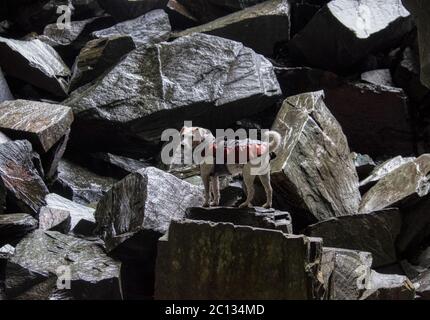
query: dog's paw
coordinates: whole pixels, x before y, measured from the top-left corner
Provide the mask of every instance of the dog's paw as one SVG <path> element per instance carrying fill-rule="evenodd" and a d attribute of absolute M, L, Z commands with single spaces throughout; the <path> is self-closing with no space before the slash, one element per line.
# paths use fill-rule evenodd
<path fill-rule="evenodd" d="M 272 204 L 265 203 L 262 207 L 266 209 L 268 209 L 272 208 Z"/>
<path fill-rule="evenodd" d="M 219 202 L 214 202 L 216 201 L 210 203 L 211 208 L 212 207 L 218 207 L 219 206 Z"/>

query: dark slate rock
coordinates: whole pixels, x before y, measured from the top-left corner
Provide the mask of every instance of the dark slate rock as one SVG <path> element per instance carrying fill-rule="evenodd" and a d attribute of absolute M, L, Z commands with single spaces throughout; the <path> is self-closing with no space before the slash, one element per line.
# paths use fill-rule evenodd
<path fill-rule="evenodd" d="M 402 0 L 407 9 L 414 15 L 414 18 L 418 28 L 418 35 L 420 50 L 420 55 L 421 59 L 420 63 L 421 67 L 421 80 L 423 84 L 430 88 L 430 47 L 428 43 L 428 39 L 430 35 L 429 21 L 430 17 L 430 6 L 428 2 L 423 0 Z"/>
<path fill-rule="evenodd" d="M 37 215 L 39 208 L 45 204 L 44 199 L 45 195 L 49 193 L 45 184 L 34 167 L 32 160 L 32 149 L 31 144 L 27 141 L 13 141 L 0 144 L 0 176 L 2 183 L 7 191 L 8 199 L 8 207 L 12 204 L 18 206 L 21 210 L 34 216 Z"/>
<path fill-rule="evenodd" d="M 145 298 L 153 296 L 155 259 L 157 254 L 157 242 L 160 236 L 167 232 L 171 220 L 184 218 L 186 208 L 203 204 L 202 190 L 169 174 L 155 168 L 150 167 L 135 172 L 116 184 L 112 188 L 98 204 L 95 215 L 97 223 L 96 233 L 100 235 L 105 242 L 107 251 L 123 262 L 123 268 L 122 275 L 124 291 L 126 298 Z"/>
<path fill-rule="evenodd" d="M 367 0 L 358 2 L 353 0 L 332 0 L 317 13 L 301 32 L 295 35 L 290 43 L 290 47 L 305 58 L 311 65 L 330 70 L 345 70 L 352 67 L 366 57 L 369 53 L 389 47 L 396 47 L 404 36 L 413 29 L 414 25 L 409 13 L 398 0 L 380 1 Z M 338 35 L 333 38 L 333 34 Z"/>
<path fill-rule="evenodd" d="M 36 230 L 23 239 L 17 246 L 14 255 L 7 263 L 6 276 L 6 293 L 9 298 L 14 298 L 49 280 L 64 284 L 65 268 L 70 268 L 70 295 L 79 300 L 88 299 L 92 300 L 99 299 L 122 299 L 120 280 L 120 263 L 108 257 L 99 246 L 91 242 L 79 239 L 52 231 Z M 48 299 L 52 290 L 42 290 L 34 298 L 39 300 Z"/>
<path fill-rule="evenodd" d="M 39 215 L 39 229 L 45 230 L 56 231 L 66 234 L 70 232 L 71 228 L 71 219 L 70 212 L 65 210 L 60 209 L 52 208 L 46 206 L 41 208 Z"/>
<path fill-rule="evenodd" d="M 400 233 L 401 227 L 401 216 L 399 210 L 395 209 L 388 209 L 383 211 L 366 214 L 339 217 L 326 220 L 310 226 L 306 229 L 305 234 L 309 236 L 323 238 L 325 246 L 363 251 L 372 253 L 373 259 L 373 267 L 379 267 L 389 265 L 397 261 L 396 246 L 396 241 Z"/>
<path fill-rule="evenodd" d="M 360 204 L 359 213 L 368 213 L 386 208 L 395 205 L 401 201 L 413 196 L 418 197 L 423 197 L 429 193 L 430 189 L 430 185 L 426 177 L 430 171 L 430 154 L 424 154 L 415 160 L 406 163 L 397 168 L 386 175 L 381 179 L 364 195 Z"/>
<path fill-rule="evenodd" d="M 66 97 L 68 76 L 70 76 L 70 71 L 56 51 L 50 46 L 36 39 L 27 41 L 16 40 L 8 39 L 0 37 L 0 66 L 6 74 L 17 78 L 59 97 Z"/>
<path fill-rule="evenodd" d="M 173 30 L 182 30 L 190 28 L 198 25 L 197 19 L 190 13 L 188 9 L 178 2 L 178 0 L 169 0 L 166 6 L 165 10 L 169 17 L 170 22 Z"/>
<path fill-rule="evenodd" d="M 56 192 L 65 196 L 74 202 L 85 205 L 94 204 L 98 202 L 101 199 L 117 180 L 112 178 L 98 175 L 79 165 L 67 160 L 60 160 L 58 168 L 58 175 L 53 188 Z"/>
<path fill-rule="evenodd" d="M 266 56 L 273 56 L 276 45 L 289 40 L 290 32 L 290 6 L 288 1 L 284 0 L 271 0 L 245 9 L 220 18 L 206 24 L 199 26 L 174 34 L 175 38 L 199 32 L 217 36 L 240 42 L 257 52 Z"/>
<path fill-rule="evenodd" d="M 172 222 L 167 236 L 160 239 L 157 259 L 155 299 L 223 299 L 315 299 L 315 288 L 321 284 L 317 279 L 322 251 L 322 243 L 321 239 L 289 235 L 277 230 L 259 229 L 246 226 L 238 226 L 228 223 L 215 223 L 199 221 L 184 220 Z M 174 260 L 175 264 L 170 263 Z"/>
<path fill-rule="evenodd" d="M 100 6 L 108 13 L 115 17 L 119 21 L 129 20 L 140 16 L 152 10 L 157 9 L 161 9 L 165 7 L 168 1 L 169 0 L 137 0 L 133 1 L 125 0 L 97 0 Z"/>
<path fill-rule="evenodd" d="M 379 70 L 375 70 L 367 71 L 361 74 L 361 80 L 372 84 L 383 86 L 393 87 L 393 81 L 390 70 L 388 69 L 377 69 Z"/>
<path fill-rule="evenodd" d="M 191 120 L 196 124 L 208 127 L 226 124 L 250 114 L 256 113 L 271 105 L 279 97 L 280 91 L 271 63 L 266 59 L 239 43 L 213 36 L 201 34 L 179 38 L 172 42 L 164 42 L 148 48 L 142 47 L 132 52 L 105 76 L 100 78 L 92 85 L 76 91 L 64 103 L 72 107 L 78 119 L 79 134 L 84 134 L 97 128 L 97 138 L 91 133 L 96 142 L 109 140 L 110 146 L 127 132 L 127 138 L 120 143 L 123 145 L 130 141 L 130 135 L 147 140 L 158 140 L 162 131 L 169 127 L 182 127 L 184 119 Z M 116 90 L 111 90 L 114 82 Z"/>
<path fill-rule="evenodd" d="M 258 228 L 273 229 L 280 230 L 286 233 L 293 234 L 291 215 L 289 213 L 272 209 L 264 209 L 259 207 L 239 209 L 241 208 L 213 207 L 211 208 L 195 207 L 187 209 L 185 218 L 192 220 L 200 220 L 214 222 L 221 222 L 232 223 L 235 225 L 240 225 Z"/>
<path fill-rule="evenodd" d="M 41 155 L 41 160 L 43 164 L 43 168 L 45 179 L 50 182 L 54 181 L 56 176 L 59 163 L 65 152 L 69 139 L 70 133 L 69 129 L 66 134 L 61 138 L 57 142 L 57 143 L 50 148 L 47 153 Z"/>
<path fill-rule="evenodd" d="M 46 203 L 45 209 L 53 211 L 64 211 L 69 213 L 70 217 L 70 228 L 73 233 L 79 235 L 88 236 L 92 236 L 96 227 L 94 213 L 95 209 L 76 203 L 60 196 L 54 193 L 50 193 L 45 198 Z"/>
<path fill-rule="evenodd" d="M 285 100 L 275 120 L 272 129 L 278 131 L 283 137 L 283 142 L 275 159 L 271 161 L 272 181 L 275 192 L 274 202 L 281 206 L 288 202 L 296 207 L 306 209 L 306 216 L 310 222 L 324 220 L 332 217 L 357 214 L 360 197 L 358 189 L 358 178 L 345 135 L 343 133 L 341 127 L 325 105 L 324 93 L 320 91 L 290 97 Z"/>
<path fill-rule="evenodd" d="M 369 176 L 375 168 L 376 165 L 372 158 L 368 155 L 356 154 L 358 153 L 353 153 L 353 157 L 358 176 L 360 180 L 363 180 Z"/>
<path fill-rule="evenodd" d="M 112 176 L 121 179 L 125 178 L 127 175 L 144 168 L 151 166 L 146 162 L 126 157 L 109 153 L 101 153 L 94 153 L 90 154 L 90 158 L 89 162 L 91 162 L 93 168 L 99 168 L 100 172 L 105 172 L 108 176 Z"/>
<path fill-rule="evenodd" d="M 94 80 L 119 62 L 124 55 L 135 49 L 135 45 L 131 37 L 127 36 L 113 36 L 105 38 L 92 40 L 88 42 L 80 52 L 72 68 L 72 77 L 70 81 L 70 92 Z"/>
<path fill-rule="evenodd" d="M 32 143 L 37 151 L 44 153 L 48 151 L 68 132 L 73 121 L 73 114 L 70 107 L 54 104 L 23 100 L 15 100 L 0 103 L 0 129 L 6 133 L 11 137 L 17 139 L 27 139 Z"/>
<path fill-rule="evenodd" d="M 0 69 L 0 103 L 7 100 L 14 100 L 14 98 L 11 92 L 2 72 L 1 67 Z"/>
<path fill-rule="evenodd" d="M 0 215 L 0 246 L 7 244 L 15 244 L 28 233 L 36 229 L 38 225 L 38 221 L 28 214 L 23 214 L 18 213 L 14 214 L 4 214 Z"/>
<path fill-rule="evenodd" d="M 136 45 L 137 46 L 154 44 L 168 39 L 171 31 L 171 27 L 168 16 L 164 10 L 153 10 L 135 19 L 119 23 L 107 29 L 97 31 L 93 33 L 93 36 L 97 38 L 107 38 L 115 36 L 130 36 Z"/>

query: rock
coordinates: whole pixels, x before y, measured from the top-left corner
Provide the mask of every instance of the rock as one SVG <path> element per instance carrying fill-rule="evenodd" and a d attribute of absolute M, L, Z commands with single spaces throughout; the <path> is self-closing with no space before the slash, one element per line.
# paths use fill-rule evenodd
<path fill-rule="evenodd" d="M 135 49 L 134 43 L 131 37 L 127 36 L 113 36 L 108 38 L 96 39 L 88 42 L 78 55 L 72 68 L 72 77 L 70 81 L 70 92 L 94 80 L 119 62 L 124 55 Z"/>
<path fill-rule="evenodd" d="M 28 41 L 14 40 L 0 37 L 0 66 L 6 74 L 17 78 L 59 97 L 66 97 L 68 76 L 70 76 L 70 71 L 56 51 L 50 46 L 37 39 Z"/>
<path fill-rule="evenodd" d="M 367 178 L 360 181 L 360 190 L 367 191 L 386 175 L 395 170 L 404 164 L 414 161 L 417 158 L 411 157 L 407 157 L 397 156 L 382 163 L 375 167 L 373 171 L 367 176 Z"/>
<path fill-rule="evenodd" d="M 49 151 L 41 156 L 42 157 L 41 161 L 43 162 L 43 168 L 45 179 L 50 182 L 54 181 L 56 176 L 59 163 L 66 150 L 67 145 L 69 140 L 70 130 L 68 130 L 64 136 L 53 146 L 51 148 Z"/>
<path fill-rule="evenodd" d="M 189 10 L 191 14 L 203 23 L 211 21 L 215 19 L 226 15 L 232 12 L 238 11 L 265 1 L 266 0 L 248 0 L 244 1 L 238 0 L 213 0 L 209 1 L 203 0 L 178 0 L 179 3 Z"/>
<path fill-rule="evenodd" d="M 116 20 L 120 21 L 129 20 L 140 16 L 152 10 L 157 9 L 162 9 L 167 5 L 168 0 L 137 0 L 133 1 L 123 0 L 97 0 L 100 6 L 108 13 L 115 17 Z"/>
<path fill-rule="evenodd" d="M 322 256 L 321 269 L 328 288 L 327 297 L 330 300 L 358 300 L 363 294 L 368 286 L 371 272 L 372 259 L 372 255 L 367 252 L 356 251 L 344 249 L 324 247 Z"/>
<path fill-rule="evenodd" d="M 112 176 L 121 179 L 125 178 L 129 174 L 144 168 L 151 166 L 149 164 L 143 161 L 109 153 L 104 153 L 100 152 L 90 154 L 90 159 L 91 167 L 94 171 L 97 167 L 100 172 L 99 173 L 103 172 L 109 176 Z"/>
<path fill-rule="evenodd" d="M 15 251 L 15 248 L 8 244 L 6 244 L 0 248 L 0 260 L 6 260 L 10 259 L 11 255 L 12 257 Z"/>
<path fill-rule="evenodd" d="M 38 221 L 28 214 L 23 214 L 18 213 L 14 214 L 4 214 L 0 215 L 0 246 L 7 244 L 15 244 L 28 233 L 36 229 L 38 225 Z"/>
<path fill-rule="evenodd" d="M 155 258 L 157 254 L 157 242 L 160 237 L 167 232 L 171 220 L 184 218 L 186 208 L 203 204 L 202 190 L 167 173 L 153 167 L 149 167 L 135 172 L 116 184 L 112 188 L 98 204 L 95 215 L 97 223 L 96 233 L 100 235 L 105 242 L 107 251 L 122 261 L 124 266 L 122 271 L 124 291 L 126 298 L 140 298 L 153 296 Z"/>
<path fill-rule="evenodd" d="M 358 189 L 358 178 L 346 139 L 339 124 L 327 108 L 324 102 L 324 93 L 320 91 L 293 96 L 286 99 L 274 122 L 272 129 L 280 133 L 283 137 L 283 142 L 276 158 L 271 162 L 272 182 L 275 198 L 275 203 L 291 203 L 296 207 L 305 209 L 308 222 L 324 220 L 333 217 L 357 214 L 360 197 Z"/>
<path fill-rule="evenodd" d="M 354 0 L 333 0 L 318 11 L 302 31 L 295 35 L 290 44 L 291 50 L 304 57 L 309 64 L 326 69 L 343 71 L 351 68 L 365 58 L 369 53 L 383 49 L 396 47 L 404 36 L 413 29 L 414 25 L 409 13 L 398 0 L 379 1 L 367 0 L 358 2 Z M 337 35 L 334 39 L 333 34 Z"/>
<path fill-rule="evenodd" d="M 322 237 L 325 246 L 370 252 L 373 257 L 373 267 L 379 267 L 389 265 L 397 261 L 396 246 L 396 240 L 400 233 L 402 222 L 399 210 L 395 209 L 388 209 L 383 211 L 366 214 L 339 217 L 326 220 L 310 226 L 306 229 L 305 234 L 312 237 Z"/>
<path fill-rule="evenodd" d="M 355 165 L 359 179 L 362 180 L 368 177 L 372 172 L 375 168 L 376 165 L 372 158 L 368 155 L 364 155 L 355 153 L 352 153 Z"/>
<path fill-rule="evenodd" d="M 419 298 L 420 299 L 425 300 L 429 300 L 430 298 L 430 269 L 421 273 L 415 278 L 412 281 L 416 289 L 416 293 Z"/>
<path fill-rule="evenodd" d="M 6 133 L 11 137 L 15 139 L 26 139 L 33 143 L 36 150 L 42 153 L 46 153 L 63 137 L 67 134 L 73 121 L 73 114 L 71 108 L 60 105 L 24 100 L 15 100 L 0 103 L 0 129 Z"/>
<path fill-rule="evenodd" d="M 376 272 L 372 269 L 370 276 L 369 284 L 366 291 L 360 299 L 363 300 L 414 300 L 415 296 L 415 287 L 407 277 L 400 275 L 393 275 L 381 274 Z"/>
<path fill-rule="evenodd" d="M 318 11 L 326 4 L 331 0 L 290 0 L 292 13 L 291 18 L 291 34 L 294 35 L 303 29 L 309 22 Z"/>
<path fill-rule="evenodd" d="M 73 64 L 73 62 L 81 49 L 83 48 L 88 41 L 92 40 L 91 34 L 95 31 L 110 27 L 116 22 L 111 17 L 107 16 L 102 16 L 79 21 L 70 21 L 70 28 L 59 28 L 57 23 L 51 24 L 46 26 L 41 36 L 38 36 L 38 39 L 51 46 L 59 53 L 62 58 L 69 66 Z"/>
<path fill-rule="evenodd" d="M 406 7 L 413 15 L 418 28 L 418 35 L 420 52 L 421 62 L 421 80 L 423 84 L 430 88 L 430 48 L 427 40 L 429 36 L 430 30 L 429 17 L 430 19 L 430 8 L 429 3 L 422 0 L 403 0 L 403 2 Z"/>
<path fill-rule="evenodd" d="M 1 67 L 0 70 L 0 103 L 4 101 L 10 100 L 14 100 L 14 98 L 11 92 L 2 72 Z"/>
<path fill-rule="evenodd" d="M 164 10 L 153 10 L 135 19 L 119 23 L 107 29 L 96 31 L 92 34 L 95 38 L 109 38 L 115 36 L 130 36 L 133 40 L 136 46 L 148 45 L 168 40 L 171 31 L 171 27 L 168 16 Z"/>
<path fill-rule="evenodd" d="M 293 232 L 291 215 L 287 212 L 284 212 L 272 209 L 265 209 L 257 207 L 253 208 L 246 208 L 242 209 L 238 208 L 228 208 L 224 207 L 212 208 L 195 207 L 187 209 L 185 218 L 192 220 L 200 220 L 204 221 L 233 223 L 235 225 L 249 226 L 256 228 L 273 229 L 280 230 L 291 235 Z"/>
<path fill-rule="evenodd" d="M 66 234 L 70 232 L 71 226 L 71 219 L 70 212 L 65 210 L 58 209 L 47 207 L 42 207 L 39 214 L 39 229 L 46 230 L 57 231 Z"/>
<path fill-rule="evenodd" d="M 393 81 L 390 70 L 388 69 L 379 69 L 377 70 L 373 70 L 365 72 L 361 74 L 361 80 L 369 83 L 381 86 L 384 86 L 393 87 Z"/>
<path fill-rule="evenodd" d="M 26 141 L 12 141 L 0 144 L 0 176 L 2 183 L 7 191 L 8 199 L 8 207 L 12 208 L 12 204 L 17 206 L 21 210 L 34 216 L 36 216 L 40 208 L 45 204 L 44 199 L 45 195 L 49 193 L 45 184 L 34 167 L 32 160 L 32 148 L 30 143 Z"/>
<path fill-rule="evenodd" d="M 185 119 L 203 127 L 224 125 L 244 116 L 255 113 L 271 105 L 280 94 L 279 86 L 274 74 L 272 64 L 262 56 L 256 54 L 250 49 L 237 42 L 202 34 L 194 34 L 168 42 L 164 42 L 148 48 L 139 48 L 132 52 L 105 76 L 98 79 L 92 86 L 76 91 L 64 103 L 72 107 L 77 118 L 77 131 L 80 135 L 91 132 L 94 143 L 108 145 L 110 149 L 115 145 L 130 145 L 134 137 L 150 141 L 159 141 L 160 134 L 166 128 L 181 128 Z M 112 90 L 112 83 L 115 83 L 116 90 Z M 97 127 L 97 138 L 93 135 Z"/>
<path fill-rule="evenodd" d="M 170 22 L 173 30 L 182 30 L 196 26 L 198 23 L 197 19 L 189 12 L 187 8 L 186 8 L 176 0 L 169 0 L 165 9 L 169 17 Z"/>
<path fill-rule="evenodd" d="M 288 0 L 271 0 L 220 18 L 203 25 L 199 26 L 174 34 L 175 38 L 195 33 L 204 33 L 229 39 L 240 42 L 257 52 L 266 56 L 272 56 L 276 45 L 289 40 L 290 30 L 290 6 Z"/>
<path fill-rule="evenodd" d="M 58 284 L 63 285 L 63 288 L 77 300 L 122 299 L 120 279 L 120 263 L 106 256 L 102 249 L 94 243 L 52 231 L 36 230 L 23 239 L 16 247 L 15 254 L 7 263 L 6 276 L 6 293 L 9 298 L 14 298 L 24 293 L 33 287 L 51 279 Z M 42 300 L 49 299 L 50 289 L 47 293 L 42 291 L 35 298 Z M 70 290 L 65 289 L 69 280 Z"/>
<path fill-rule="evenodd" d="M 167 236 L 160 239 L 157 258 L 156 271 L 155 299 L 195 299 L 222 300 L 235 299 L 239 300 L 268 299 L 315 299 L 315 287 L 320 284 L 316 280 L 318 274 L 322 248 L 321 239 L 309 238 L 302 236 L 288 235 L 278 230 L 258 229 L 246 226 L 236 226 L 230 223 L 215 223 L 199 221 L 182 220 L 172 222 Z M 244 273 L 247 280 L 243 281 Z"/>
<path fill-rule="evenodd" d="M 406 163 L 397 168 L 386 175 L 364 195 L 360 204 L 359 213 L 368 213 L 386 208 L 392 206 L 405 199 L 413 195 L 421 197 L 425 196 L 430 191 L 430 185 L 427 180 L 426 176 L 430 171 L 430 155 L 424 154 L 415 160 Z"/>
<path fill-rule="evenodd" d="M 98 175 L 81 166 L 67 160 L 60 160 L 58 168 L 58 177 L 53 187 L 56 192 L 65 196 L 74 202 L 85 205 L 94 204 L 98 202 L 115 183 L 118 180 L 111 178 Z"/>
<path fill-rule="evenodd" d="M 74 234 L 89 236 L 93 235 L 94 230 L 96 226 L 95 223 L 95 219 L 94 215 L 95 209 L 73 202 L 54 193 L 46 195 L 45 199 L 47 204 L 46 209 L 54 212 L 57 211 L 65 211 L 69 213 L 71 219 L 70 224 L 70 228 Z"/>

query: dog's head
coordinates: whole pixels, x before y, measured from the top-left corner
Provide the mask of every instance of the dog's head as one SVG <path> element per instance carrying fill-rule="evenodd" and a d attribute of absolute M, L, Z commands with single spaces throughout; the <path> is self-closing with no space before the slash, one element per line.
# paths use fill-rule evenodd
<path fill-rule="evenodd" d="M 181 131 L 180 130 L 181 140 L 181 145 L 185 147 L 190 147 L 194 149 L 196 147 L 202 143 L 206 141 L 213 140 L 213 136 L 211 132 L 207 129 L 202 128 L 198 127 L 183 127 Z"/>

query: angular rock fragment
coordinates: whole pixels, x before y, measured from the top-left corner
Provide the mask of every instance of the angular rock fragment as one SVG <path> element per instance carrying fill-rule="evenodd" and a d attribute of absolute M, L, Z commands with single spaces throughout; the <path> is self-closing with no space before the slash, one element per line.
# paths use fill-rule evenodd
<path fill-rule="evenodd" d="M 108 176 L 112 176 L 121 179 L 125 178 L 127 175 L 139 170 L 150 166 L 149 164 L 143 161 L 109 153 L 94 153 L 90 155 L 90 161 L 92 165 L 92 168 L 99 168 L 99 170 L 105 172 Z"/>
<path fill-rule="evenodd" d="M 4 214 L 0 215 L 0 246 L 7 244 L 15 244 L 28 233 L 36 229 L 38 224 L 37 220 L 27 214 L 23 214 L 18 213 L 14 214 Z"/>
<path fill-rule="evenodd" d="M 266 56 L 272 56 L 276 45 L 289 40 L 290 30 L 290 6 L 288 1 L 284 0 L 271 0 L 228 15 L 203 25 L 199 26 L 174 34 L 175 38 L 194 33 L 204 33 L 229 39 L 240 42 L 257 52 Z"/>
<path fill-rule="evenodd" d="M 170 221 L 183 218 L 188 207 L 197 206 L 203 204 L 202 190 L 169 174 L 155 168 L 149 167 L 135 172 L 116 184 L 112 188 L 99 203 L 96 210 L 97 233 L 101 235 L 105 243 L 107 251 L 120 259 L 123 263 L 123 280 L 125 296 L 129 298 L 141 298 L 153 295 L 155 258 L 157 254 L 157 242 L 160 236 L 167 232 Z"/>
<path fill-rule="evenodd" d="M 428 300 L 430 299 L 430 269 L 421 273 L 416 277 L 412 280 L 413 283 L 416 289 L 416 292 L 419 298 L 419 299 Z"/>
<path fill-rule="evenodd" d="M 376 70 L 373 70 L 365 72 L 361 74 L 361 80 L 369 83 L 382 86 L 386 86 L 393 87 L 393 81 L 390 70 L 388 69 L 380 69 Z"/>
<path fill-rule="evenodd" d="M 412 12 L 413 15 L 418 28 L 418 33 L 419 43 L 421 62 L 420 61 L 421 69 L 421 79 L 423 84 L 430 88 L 430 47 L 428 43 L 428 39 L 430 34 L 430 25 L 429 21 L 430 17 L 430 6 L 428 2 L 424 0 L 402 0 L 407 9 Z"/>
<path fill-rule="evenodd" d="M 324 102 L 324 93 L 320 91 L 293 96 L 286 99 L 274 122 L 272 129 L 278 131 L 283 137 L 283 141 L 276 158 L 271 162 L 272 182 L 275 192 L 275 202 L 280 204 L 288 202 L 297 207 L 305 209 L 308 221 L 324 220 L 332 217 L 357 214 L 360 197 L 358 189 L 358 179 L 346 138 L 339 124 L 327 108 Z"/>
<path fill-rule="evenodd" d="M 372 172 L 375 168 L 376 165 L 372 158 L 369 157 L 371 156 L 354 153 L 353 152 L 353 157 L 358 176 L 360 180 L 367 178 Z"/>
<path fill-rule="evenodd" d="M 227 208 L 223 207 L 215 208 L 209 208 L 196 207 L 188 209 L 185 218 L 192 220 L 199 220 L 215 222 L 219 222 L 232 223 L 236 225 L 248 226 L 256 228 L 274 229 L 283 231 L 283 232 L 291 234 L 293 233 L 291 217 L 289 213 L 272 209 L 263 209 L 258 207 L 241 209 L 239 208 Z"/>
<path fill-rule="evenodd" d="M 41 160 L 43 164 L 43 168 L 45 179 L 50 182 L 54 180 L 57 173 L 58 165 L 66 150 L 67 145 L 69 140 L 70 132 L 70 128 L 63 137 L 55 143 L 47 153 L 41 155 Z"/>
<path fill-rule="evenodd" d="M 16 100 L 0 103 L 0 129 L 13 138 L 18 139 L 27 139 L 32 143 L 37 151 L 44 153 L 50 150 L 58 140 L 67 134 L 73 121 L 73 114 L 71 108 L 60 105 L 24 100 Z"/>
<path fill-rule="evenodd" d="M 168 40 L 171 31 L 171 27 L 168 15 L 162 10 L 153 10 L 135 19 L 119 23 L 107 29 L 96 31 L 92 34 L 95 38 L 107 38 L 115 36 L 130 36 L 133 40 L 136 46 L 148 45 Z"/>
<path fill-rule="evenodd" d="M 70 92 L 94 80 L 119 62 L 124 55 L 135 49 L 135 45 L 131 37 L 127 36 L 113 36 L 105 38 L 92 40 L 88 42 L 80 52 L 72 68 L 72 77 L 70 81 Z"/>
<path fill-rule="evenodd" d="M 73 201 L 80 204 L 87 205 L 96 203 L 101 199 L 117 180 L 109 177 L 100 176 L 92 172 L 87 169 L 67 160 L 60 160 L 58 168 L 58 175 L 55 183 L 53 187 L 57 193 L 62 194 Z"/>
<path fill-rule="evenodd" d="M 415 160 L 404 164 L 386 175 L 364 195 L 360 204 L 359 213 L 368 213 L 386 208 L 395 204 L 413 195 L 420 197 L 427 195 L 430 190 L 430 185 L 428 181 L 427 176 L 430 171 L 430 154 L 424 154 Z"/>
<path fill-rule="evenodd" d="M 388 209 L 383 211 L 366 214 L 339 217 L 326 220 L 310 226 L 306 229 L 305 234 L 312 237 L 319 237 L 323 238 L 325 246 L 370 252 L 373 257 L 373 267 L 379 267 L 389 265 L 397 261 L 396 246 L 396 241 L 401 229 L 401 217 L 400 212 L 396 209 Z"/>
<path fill-rule="evenodd" d="M 132 1 L 126 0 L 97 0 L 100 6 L 108 13 L 115 17 L 119 21 L 129 20 L 140 16 L 152 10 L 157 9 L 162 9 L 167 5 L 168 0 L 136 0 Z"/>
<path fill-rule="evenodd" d="M 14 254 L 15 250 L 15 248 L 8 244 L 6 244 L 0 248 L 0 260 L 7 260 Z"/>
<path fill-rule="evenodd" d="M 88 299 L 92 300 L 101 299 L 121 299 L 120 264 L 107 256 L 100 247 L 93 243 L 52 231 L 36 230 L 23 239 L 16 247 L 15 254 L 7 263 L 6 276 L 6 293 L 9 298 L 14 298 L 47 281 L 51 280 L 63 286 L 63 289 L 75 299 L 79 300 Z M 49 298 L 56 286 L 48 286 L 48 290 L 40 290 L 38 295 L 34 296 L 35 299 L 43 300 Z M 68 275 L 70 283 L 66 284 Z M 68 284 L 70 289 L 65 289 Z"/>
<path fill-rule="evenodd" d="M 366 0 L 362 1 L 348 0 L 333 0 L 316 13 L 312 20 L 307 24 L 305 28 L 294 37 L 290 43 L 290 47 L 305 58 L 312 65 L 331 70 L 346 70 L 352 67 L 363 59 L 371 52 L 396 46 L 405 35 L 413 29 L 413 22 L 409 13 L 403 6 L 399 0 Z"/>
<path fill-rule="evenodd" d="M 111 146 L 127 133 L 128 137 L 121 142 L 122 146 L 130 140 L 130 135 L 149 141 L 158 140 L 164 128 L 181 127 L 184 120 L 192 120 L 194 124 L 208 127 L 221 126 L 250 114 L 256 113 L 271 105 L 280 94 L 279 85 L 275 77 L 271 63 L 262 56 L 256 54 L 250 49 L 237 42 L 202 34 L 193 35 L 179 38 L 172 42 L 164 42 L 148 48 L 142 47 L 133 51 L 113 69 L 90 86 L 76 91 L 64 103 L 72 107 L 78 119 L 77 124 L 79 135 L 90 130 L 95 141 L 99 142 L 108 140 Z M 92 134 L 97 126 L 97 138 Z M 112 90 L 113 82 L 116 89 Z"/>
<path fill-rule="evenodd" d="M 66 97 L 68 79 L 70 76 L 70 71 L 56 51 L 50 46 L 36 39 L 27 41 L 8 39 L 0 37 L 0 66 L 6 74 L 17 78 L 59 97 Z"/>
<path fill-rule="evenodd" d="M 7 191 L 8 199 L 8 206 L 16 205 L 19 209 L 34 216 L 37 215 L 39 209 L 45 204 L 44 197 L 48 194 L 48 190 L 45 184 L 34 167 L 32 160 L 32 145 L 27 141 L 13 141 L 0 144 L 0 176 L 2 184 Z"/>
<path fill-rule="evenodd" d="M 73 202 L 54 193 L 50 193 L 45 197 L 46 203 L 45 209 L 49 210 L 56 211 L 65 211 L 69 213 L 70 217 L 70 228 L 73 233 L 81 235 L 89 236 L 93 234 L 95 227 L 95 219 L 94 214 L 95 210 L 89 207 Z"/>
<path fill-rule="evenodd" d="M 71 219 L 70 212 L 65 210 L 57 209 L 46 206 L 41 208 L 39 215 L 39 229 L 46 230 L 57 231 L 66 234 L 70 231 L 71 227 Z"/>
<path fill-rule="evenodd" d="M 293 35 L 297 33 L 303 29 L 309 22 L 318 11 L 326 4 L 331 0 L 290 0 L 291 6 L 292 15 L 291 20 L 291 34 Z"/>
<path fill-rule="evenodd" d="M 238 226 L 228 223 L 214 223 L 199 221 L 184 220 L 172 222 L 167 236 L 160 239 L 157 258 L 155 295 L 155 299 L 296 299 L 315 299 L 315 290 L 322 251 L 322 243 L 320 239 L 289 235 L 277 230 L 259 229 L 246 226 Z M 243 281 L 245 274 L 247 280 Z M 175 264 L 170 263 L 175 260 Z"/>
<path fill-rule="evenodd" d="M 183 30 L 198 25 L 197 19 L 189 12 L 187 8 L 186 8 L 176 0 L 169 0 L 167 4 L 165 9 L 169 17 L 170 22 L 173 30 Z"/>
<path fill-rule="evenodd" d="M 366 290 L 360 299 L 363 300 L 414 300 L 415 296 L 415 288 L 411 281 L 405 276 L 399 275 L 381 274 L 376 272 L 372 269 L 370 276 L 369 282 Z"/>
<path fill-rule="evenodd" d="M 3 74 L 1 68 L 0 69 L 0 103 L 7 100 L 14 100 L 14 99 L 10 91 L 9 87 Z"/>

